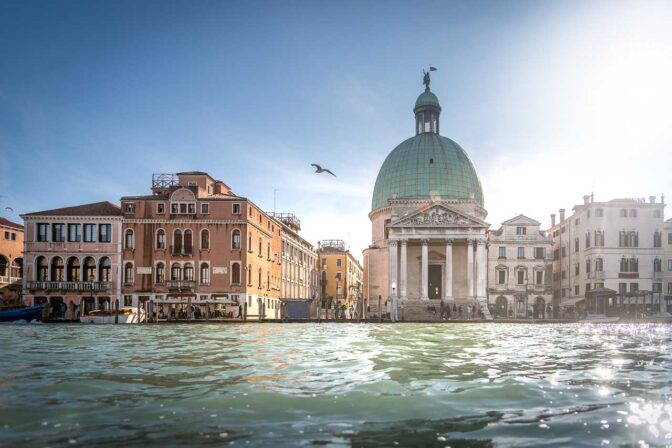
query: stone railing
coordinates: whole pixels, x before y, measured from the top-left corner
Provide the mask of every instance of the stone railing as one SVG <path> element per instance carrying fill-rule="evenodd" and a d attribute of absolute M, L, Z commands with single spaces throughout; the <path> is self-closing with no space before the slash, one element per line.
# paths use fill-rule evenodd
<path fill-rule="evenodd" d="M 183 290 L 188 289 L 193 290 L 196 285 L 196 281 L 186 280 L 178 281 L 172 280 L 168 280 L 165 282 L 167 289 L 179 290 Z"/>
<path fill-rule="evenodd" d="M 37 281 L 29 281 L 27 284 L 27 288 L 33 290 L 49 290 L 72 291 L 112 291 L 112 282 L 71 282 Z"/>

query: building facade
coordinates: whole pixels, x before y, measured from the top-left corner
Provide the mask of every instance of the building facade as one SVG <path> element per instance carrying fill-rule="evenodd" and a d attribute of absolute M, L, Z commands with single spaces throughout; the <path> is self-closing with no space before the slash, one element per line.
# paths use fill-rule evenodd
<path fill-rule="evenodd" d="M 299 218 L 290 213 L 269 213 L 275 220 L 281 231 L 281 252 L 282 256 L 281 279 L 281 289 L 280 298 L 285 299 L 291 299 L 314 300 L 319 298 L 319 287 L 317 267 L 318 263 L 318 256 L 311 244 L 299 235 L 301 224 Z"/>
<path fill-rule="evenodd" d="M 318 245 L 318 250 L 321 292 L 322 302 L 329 301 L 344 302 L 348 307 L 351 303 L 354 307 L 362 296 L 363 270 L 359 262 L 346 247 L 344 240 L 321 240 Z"/>
<path fill-rule="evenodd" d="M 656 201 L 655 195 L 647 199 L 616 199 L 605 202 L 594 202 L 592 195 L 586 195 L 582 204 L 574 206 L 572 216 L 565 217 L 565 209 L 559 209 L 559 222 L 555 222 L 555 215 L 551 215 L 551 226 L 549 233 L 553 239 L 553 260 L 552 264 L 554 300 L 559 307 L 558 312 L 574 308 L 595 312 L 604 310 L 594 308 L 589 299 L 591 291 L 604 289 L 614 291 L 604 307 L 633 306 L 638 302 L 649 307 L 657 306 L 663 298 L 663 218 L 664 206 L 663 199 Z"/>
<path fill-rule="evenodd" d="M 550 280 L 551 270 L 552 239 L 540 230 L 540 222 L 523 215 L 519 215 L 502 223 L 500 229 L 489 232 L 488 269 L 488 290 L 490 307 L 496 318 L 533 318 L 540 319 L 552 317 L 552 288 Z"/>
<path fill-rule="evenodd" d="M 441 107 L 437 98 L 429 89 L 429 74 L 424 81 L 426 87 L 415 103 L 415 136 L 401 143 L 385 159 L 376 180 L 369 217 L 372 224 L 372 244 L 365 250 L 367 287 L 366 295 L 371 306 L 375 306 L 379 299 L 387 303 L 392 319 L 426 319 L 428 311 L 443 305 L 481 311 L 486 318 L 490 317 L 487 305 L 487 261 L 486 248 L 488 224 L 484 220 L 487 215 L 480 181 L 466 152 L 455 142 L 439 134 Z"/>
<path fill-rule="evenodd" d="M 79 316 L 96 309 L 110 309 L 119 302 L 121 290 L 121 244 L 122 214 L 119 207 L 107 201 L 70 207 L 24 214 L 25 234 L 23 294 L 25 303 L 30 306 L 43 304 L 48 306 L 49 320 L 76 320 Z"/>
<path fill-rule="evenodd" d="M 672 312 L 672 219 L 668 219 L 664 224 L 664 242 L 663 240 L 665 256 L 664 257 L 664 298 L 662 311 Z"/>
<path fill-rule="evenodd" d="M 121 205 L 124 218 L 123 231 L 123 292 L 125 305 L 143 307 L 149 311 L 150 319 L 193 319 L 213 317 L 259 319 L 280 317 L 281 269 L 281 229 L 276 220 L 264 212 L 247 198 L 237 196 L 227 185 L 203 172 L 194 171 L 174 174 L 158 174 L 153 176 L 151 195 L 121 197 Z"/>
<path fill-rule="evenodd" d="M 23 273 L 23 268 L 24 232 L 23 225 L 8 220 L 4 218 L 0 217 L 0 306 L 18 305 L 21 301 L 21 292 Z"/>

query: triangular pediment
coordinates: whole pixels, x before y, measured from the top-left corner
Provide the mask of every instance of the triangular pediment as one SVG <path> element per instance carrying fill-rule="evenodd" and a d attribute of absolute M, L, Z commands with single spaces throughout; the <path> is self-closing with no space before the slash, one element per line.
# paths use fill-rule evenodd
<path fill-rule="evenodd" d="M 415 211 L 398 218 L 389 224 L 390 227 L 457 227 L 480 228 L 488 228 L 489 224 L 482 220 L 455 208 L 444 204 L 430 204 Z"/>
<path fill-rule="evenodd" d="M 540 226 L 541 223 L 533 219 L 522 214 L 520 214 L 502 223 L 502 225 L 515 225 L 536 226 Z"/>

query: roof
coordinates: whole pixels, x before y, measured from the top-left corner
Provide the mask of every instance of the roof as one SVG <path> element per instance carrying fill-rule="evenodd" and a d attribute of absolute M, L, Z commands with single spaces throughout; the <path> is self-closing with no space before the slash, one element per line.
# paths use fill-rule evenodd
<path fill-rule="evenodd" d="M 536 226 L 541 225 L 541 223 L 523 214 L 520 214 L 508 220 L 503 222 L 502 225 L 511 225 L 519 223 L 520 224 L 530 225 L 534 225 Z"/>
<path fill-rule="evenodd" d="M 434 93 L 427 89 L 421 94 L 419 96 L 416 101 L 414 109 L 419 107 L 428 106 L 432 106 L 437 107 L 441 109 L 438 98 Z"/>
<path fill-rule="evenodd" d="M 107 201 L 93 203 L 63 208 L 28 213 L 21 216 L 121 216 L 123 215 L 120 207 Z"/>
<path fill-rule="evenodd" d="M 11 221 L 5 218 L 1 217 L 0 218 L 0 226 L 15 228 L 18 230 L 23 230 L 23 225 Z"/>
<path fill-rule="evenodd" d="M 201 171 L 187 171 L 183 172 L 179 172 L 175 174 L 179 176 L 184 175 L 204 175 L 212 179 L 212 180 L 216 180 L 213 178 L 208 173 Z"/>

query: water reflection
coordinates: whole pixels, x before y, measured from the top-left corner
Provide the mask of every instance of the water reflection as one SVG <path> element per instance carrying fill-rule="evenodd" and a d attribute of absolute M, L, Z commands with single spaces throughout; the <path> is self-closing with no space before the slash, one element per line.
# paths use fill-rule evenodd
<path fill-rule="evenodd" d="M 636 444 L 641 440 L 656 445 L 672 444 L 671 358 L 669 348 L 672 337 L 670 325 L 497 325 L 476 323 L 447 325 L 359 325 L 355 324 L 237 325 L 162 325 L 126 327 L 1 325 L 0 336 L 5 342 L 0 349 L 0 374 L 0 445 L 150 445 L 186 443 L 190 445 L 231 443 L 264 446 L 319 444 L 363 446 L 540 446 L 582 446 Z"/>

